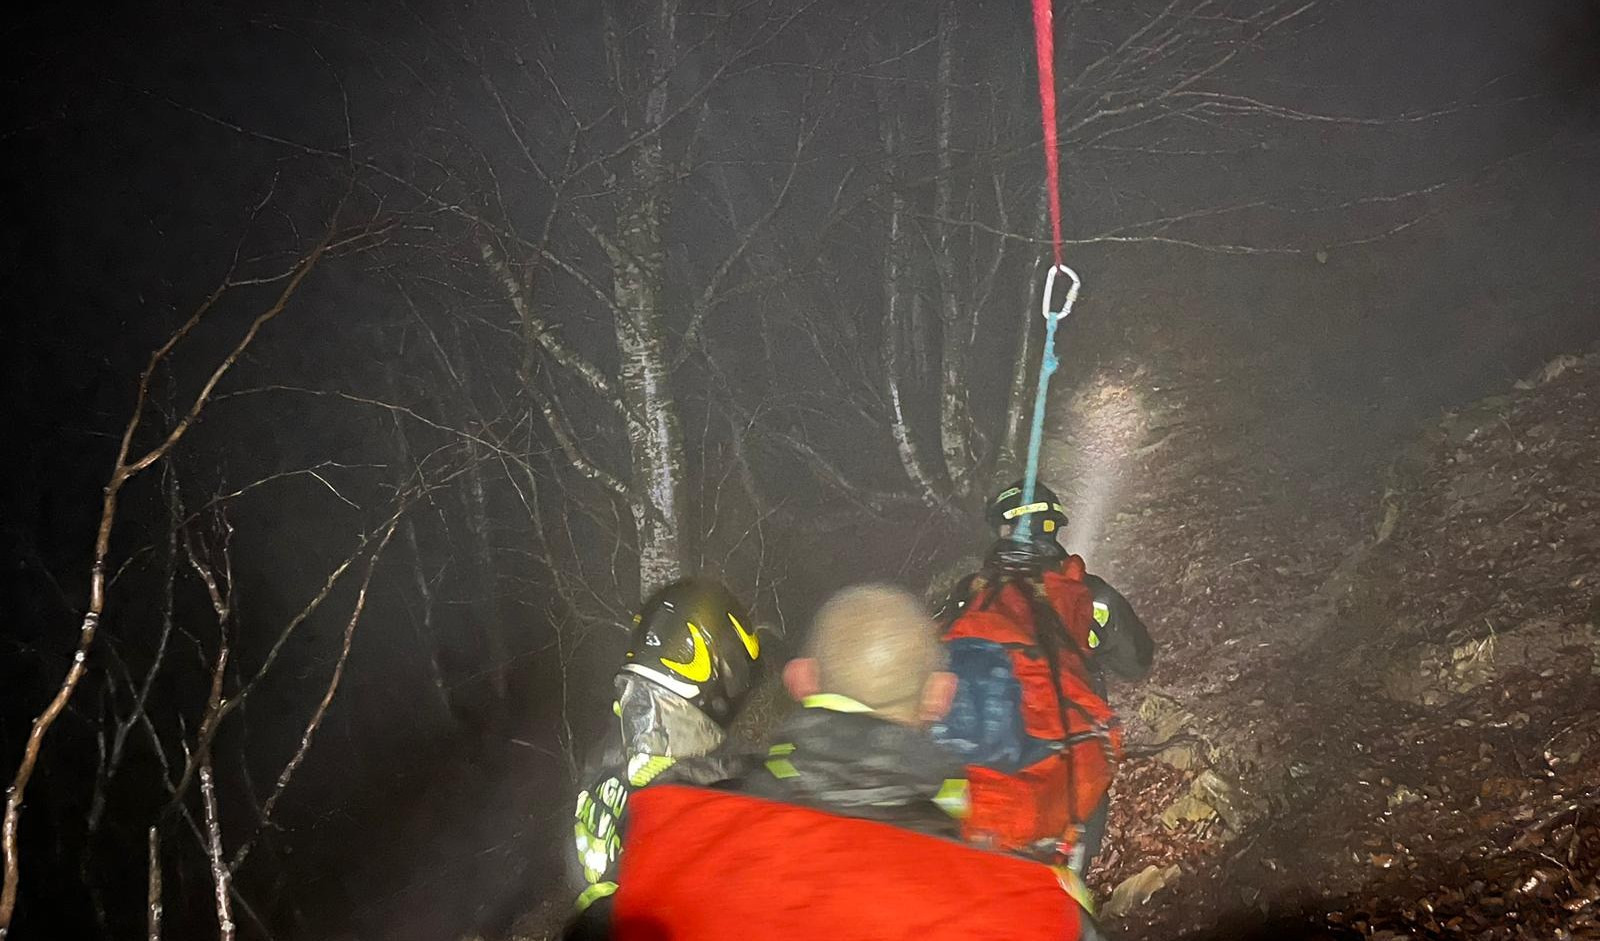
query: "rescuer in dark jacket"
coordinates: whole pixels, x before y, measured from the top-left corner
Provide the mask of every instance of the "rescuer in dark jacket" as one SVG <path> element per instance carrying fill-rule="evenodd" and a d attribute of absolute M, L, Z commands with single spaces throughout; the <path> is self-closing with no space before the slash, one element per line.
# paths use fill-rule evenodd
<path fill-rule="evenodd" d="M 760 679 L 764 664 L 755 627 L 742 603 L 723 586 L 710 580 L 690 579 L 671 584 L 648 599 L 635 619 L 624 664 L 615 679 L 618 697 L 613 707 L 619 721 L 586 764 L 574 818 L 575 853 L 570 857 L 569 877 L 578 913 L 596 906 L 603 910 L 617 887 L 617 864 L 622 845 L 620 827 L 633 791 L 650 783 L 680 759 L 708 754 L 724 741 L 726 727 Z"/>
<path fill-rule="evenodd" d="M 935 941 L 989 937 L 1062 941 L 1095 936 L 1086 912 L 1066 893 L 1056 871 L 1041 863 L 966 846 L 957 839 L 965 792 L 960 763 L 929 740 L 924 727 L 948 705 L 954 685 L 931 621 L 915 597 L 897 589 L 865 585 L 839 593 L 820 610 L 810 636 L 810 656 L 790 662 L 784 682 L 803 706 L 777 730 L 767 751 L 734 761 L 723 755 L 682 761 L 635 795 L 626 826 L 620 886 L 615 896 L 609 936 L 627 941 L 752 941 L 771 938 L 908 939 Z M 712 789 L 676 783 L 680 773 L 703 780 L 707 766 L 731 775 Z"/>

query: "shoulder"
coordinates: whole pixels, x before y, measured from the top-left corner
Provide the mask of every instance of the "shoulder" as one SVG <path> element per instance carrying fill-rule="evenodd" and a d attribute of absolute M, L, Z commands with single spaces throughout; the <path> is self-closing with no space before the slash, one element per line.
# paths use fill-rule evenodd
<path fill-rule="evenodd" d="M 584 782 L 597 782 L 615 773 L 625 765 L 625 758 L 621 730 L 615 721 L 609 723 L 605 734 L 585 753 L 581 765 L 580 780 Z"/>
<path fill-rule="evenodd" d="M 960 578 L 953 584 L 935 612 L 935 620 L 942 626 L 950 624 L 963 612 L 970 601 L 974 585 L 980 573 L 972 572 Z"/>
<path fill-rule="evenodd" d="M 1086 574 L 1083 580 L 1085 585 L 1091 592 L 1096 602 L 1119 609 L 1130 608 L 1130 604 L 1122 593 L 1107 581 L 1099 576 L 1091 574 Z"/>
<path fill-rule="evenodd" d="M 671 784 L 701 787 L 729 787 L 745 777 L 761 762 L 761 757 L 747 751 L 730 749 L 715 751 L 707 755 L 677 760 L 654 780 L 654 784 Z"/>

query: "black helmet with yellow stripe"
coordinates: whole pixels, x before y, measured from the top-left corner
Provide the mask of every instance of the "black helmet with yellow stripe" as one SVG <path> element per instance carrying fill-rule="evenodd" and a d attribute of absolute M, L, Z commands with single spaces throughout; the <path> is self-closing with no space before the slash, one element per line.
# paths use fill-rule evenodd
<path fill-rule="evenodd" d="M 1019 480 L 1000 492 L 990 502 L 986 516 L 992 528 L 998 531 L 1004 527 L 1017 525 L 1024 516 L 1030 519 L 1029 529 L 1033 539 L 1041 541 L 1054 541 L 1067 522 L 1066 511 L 1058 496 L 1041 482 L 1036 483 L 1031 501 L 1024 504 L 1025 481 Z"/>
<path fill-rule="evenodd" d="M 762 666 L 760 641 L 748 611 L 728 589 L 713 580 L 692 578 L 675 582 L 652 595 L 636 616 L 622 672 L 642 677 L 683 697 L 720 725 L 726 725 L 751 691 L 759 684 Z"/>

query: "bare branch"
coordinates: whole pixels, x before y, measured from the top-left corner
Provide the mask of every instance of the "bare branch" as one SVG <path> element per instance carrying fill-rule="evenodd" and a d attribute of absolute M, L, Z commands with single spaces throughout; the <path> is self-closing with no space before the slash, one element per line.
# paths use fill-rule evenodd
<path fill-rule="evenodd" d="M 320 588 L 282 629 L 260 665 L 232 698 L 220 700 L 217 709 L 208 711 L 197 734 L 196 753 L 191 756 L 173 789 L 173 804 L 180 802 L 198 767 L 198 757 L 205 754 L 222 723 L 230 714 L 242 705 L 271 671 L 288 642 L 302 624 L 316 612 L 355 563 L 361 558 L 375 539 L 386 539 L 386 535 L 408 509 L 412 500 L 421 495 L 420 491 L 403 495 L 393 513 L 375 529 L 363 534 L 355 549 L 331 571 Z"/>
<path fill-rule="evenodd" d="M 609 379 L 595 366 L 575 351 L 566 346 L 546 323 L 535 313 L 531 300 L 503 257 L 487 237 L 479 236 L 480 253 L 499 283 L 522 324 L 526 336 L 545 349 L 558 364 L 578 374 L 604 403 L 626 418 L 627 414 L 620 397 Z"/>
<path fill-rule="evenodd" d="M 215 889 L 214 893 L 221 941 L 233 941 L 235 934 L 235 925 L 232 919 L 231 902 L 231 875 L 224 859 L 219 815 L 210 758 L 208 754 L 201 758 L 199 774 L 207 839 L 207 850 Z"/>
<path fill-rule="evenodd" d="M 146 914 L 147 918 L 147 941 L 161 941 L 163 907 L 162 894 L 162 874 L 160 856 L 159 831 L 155 825 L 148 828 L 147 882 Z"/>
<path fill-rule="evenodd" d="M 632 507 L 638 500 L 629 487 L 617 477 L 597 465 L 584 454 L 564 416 L 559 412 L 554 401 L 535 385 L 530 382 L 526 390 L 540 410 L 563 452 L 574 469 L 582 476 L 598 483 L 609 492 Z"/>
<path fill-rule="evenodd" d="M 308 752 L 315 734 L 335 697 L 349 657 L 356 628 L 365 606 L 368 591 L 377 563 L 394 532 L 400 519 L 396 517 L 391 519 L 369 558 L 350 617 L 345 627 L 341 648 L 333 671 L 322 697 L 307 723 L 296 751 L 280 772 L 272 792 L 262 806 L 256 830 L 237 851 L 228 867 L 230 872 L 237 871 L 249 854 L 263 830 L 271 824 L 272 815 L 279 799 Z"/>
<path fill-rule="evenodd" d="M 0 888 L 0 941 L 4 940 L 14 914 L 20 877 L 20 862 L 17 843 L 20 813 L 27 785 L 37 764 L 44 737 L 70 701 L 87 669 L 88 655 L 94 643 L 105 606 L 106 570 L 120 493 L 130 479 L 165 456 L 186 433 L 210 399 L 215 388 L 268 322 L 278 316 L 335 239 L 337 230 L 332 223 L 312 251 L 297 264 L 295 271 L 274 303 L 255 317 L 241 339 L 214 369 L 181 418 L 158 445 L 136 460 L 129 461 L 133 439 L 147 402 L 151 377 L 155 370 L 215 305 L 230 285 L 226 279 L 166 341 L 154 351 L 139 381 L 132 413 L 124 430 L 103 499 L 92 560 L 88 607 L 82 621 L 73 661 L 51 702 L 34 721 L 19 765 L 8 790 L 0 836 L 4 857 L 4 881 Z"/>

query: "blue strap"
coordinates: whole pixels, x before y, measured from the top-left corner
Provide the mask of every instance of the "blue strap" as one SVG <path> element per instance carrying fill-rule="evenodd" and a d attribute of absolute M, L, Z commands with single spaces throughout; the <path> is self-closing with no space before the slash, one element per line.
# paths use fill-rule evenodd
<path fill-rule="evenodd" d="M 1021 506 L 1033 504 L 1038 477 L 1043 428 L 1050 378 L 1057 370 L 1059 362 L 1055 352 L 1055 338 L 1059 322 L 1068 316 L 1081 288 L 1081 279 L 1071 268 L 1059 264 L 1052 267 L 1047 275 L 1041 306 L 1047 325 L 1042 359 L 1037 383 Z M 1065 274 L 1071 279 L 1072 285 L 1059 311 L 1052 312 L 1050 306 L 1056 278 L 1060 274 Z M 1025 542 L 1030 540 L 1033 514 L 1029 513 L 1021 516 L 1012 536 L 1014 541 Z"/>

